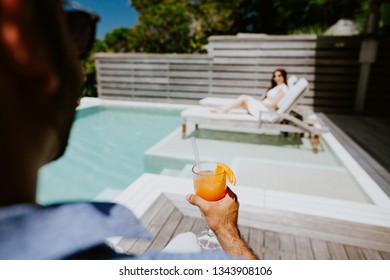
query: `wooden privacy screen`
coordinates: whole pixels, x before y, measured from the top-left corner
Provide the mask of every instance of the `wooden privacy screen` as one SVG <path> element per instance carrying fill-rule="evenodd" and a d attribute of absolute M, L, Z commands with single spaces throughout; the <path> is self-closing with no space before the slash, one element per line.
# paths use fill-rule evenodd
<path fill-rule="evenodd" d="M 359 74 L 359 55 L 362 37 L 353 36 L 347 37 L 321 37 L 309 35 L 278 36 L 238 34 L 237 36 L 211 36 L 206 47 L 208 54 L 178 54 L 100 53 L 95 55 L 99 97 L 111 99 L 134 100 L 152 100 L 161 102 L 197 103 L 199 99 L 210 96 L 219 97 L 234 97 L 240 94 L 258 96 L 264 93 L 269 85 L 272 72 L 277 68 L 285 68 L 289 74 L 305 78 L 309 81 L 310 89 L 301 104 L 322 112 L 349 113 L 353 112 Z M 380 39 L 377 60 L 372 66 L 367 93 L 365 112 L 375 114 L 385 113 L 390 100 L 390 57 L 389 52 L 390 40 Z"/>

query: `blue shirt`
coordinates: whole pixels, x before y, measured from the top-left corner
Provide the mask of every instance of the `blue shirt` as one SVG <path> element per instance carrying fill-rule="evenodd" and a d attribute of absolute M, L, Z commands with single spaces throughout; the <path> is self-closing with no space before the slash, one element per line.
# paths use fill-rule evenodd
<path fill-rule="evenodd" d="M 152 239 L 149 234 L 130 210 L 118 204 L 108 203 L 81 202 L 75 203 L 58 204 L 44 207 L 26 204 L 0 208 L 0 259 L 9 259 L 13 260 L 20 259 L 101 259 L 221 259 L 231 259 L 228 255 L 221 251 L 215 252 L 206 252 L 199 254 L 169 254 L 158 251 L 151 251 L 139 256 L 121 254 L 116 252 L 106 245 L 106 238 L 116 236 L 139 239 Z"/>

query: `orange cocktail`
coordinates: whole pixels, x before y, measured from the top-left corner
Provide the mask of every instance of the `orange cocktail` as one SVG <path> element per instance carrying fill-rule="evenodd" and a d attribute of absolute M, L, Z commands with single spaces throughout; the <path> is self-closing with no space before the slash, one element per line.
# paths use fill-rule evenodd
<path fill-rule="evenodd" d="M 226 164 L 219 162 L 199 162 L 192 168 L 195 193 L 204 199 L 210 201 L 217 201 L 224 198 L 227 190 L 226 181 L 227 179 L 231 184 L 235 185 L 236 179 L 233 172 Z M 221 248 L 221 246 L 217 238 L 211 229 L 210 229 L 206 223 L 206 229 L 198 237 L 198 244 L 203 248 L 209 250 Z"/>
<path fill-rule="evenodd" d="M 226 181 L 227 177 L 231 182 L 231 176 L 232 172 L 226 165 L 222 163 L 212 162 L 202 162 L 197 164 L 193 168 L 193 173 L 194 185 L 195 193 L 204 199 L 210 201 L 216 201 L 221 199 L 225 196 L 226 192 Z M 235 177 L 234 182 L 235 184 Z"/>

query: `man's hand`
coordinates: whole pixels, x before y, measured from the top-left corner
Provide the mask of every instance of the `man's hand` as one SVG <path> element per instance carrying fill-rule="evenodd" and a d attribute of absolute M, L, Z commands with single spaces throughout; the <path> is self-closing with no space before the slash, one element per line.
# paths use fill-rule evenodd
<path fill-rule="evenodd" d="M 236 228 L 237 226 L 238 212 L 239 204 L 237 200 L 237 196 L 228 188 L 227 193 L 224 198 L 218 201 L 212 202 L 205 200 L 198 195 L 192 194 L 187 195 L 187 200 L 192 204 L 199 207 L 204 216 L 206 222 L 210 228 L 216 235 L 218 232 L 227 228 Z"/>
<path fill-rule="evenodd" d="M 187 201 L 195 206 L 199 207 L 209 227 L 216 235 L 223 249 L 230 255 L 249 259 L 257 259 L 256 256 L 241 237 L 237 226 L 239 203 L 236 195 L 227 187 L 227 192 L 224 198 L 218 201 L 213 202 L 207 201 L 194 194 L 187 195 Z"/>

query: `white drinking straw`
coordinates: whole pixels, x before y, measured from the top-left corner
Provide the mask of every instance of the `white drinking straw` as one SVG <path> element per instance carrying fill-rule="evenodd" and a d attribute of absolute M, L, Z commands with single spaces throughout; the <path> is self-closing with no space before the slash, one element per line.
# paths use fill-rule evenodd
<path fill-rule="evenodd" d="M 198 149 L 196 144 L 195 139 L 193 136 L 191 139 L 193 150 L 193 151 L 195 158 L 196 163 L 199 163 L 200 161 L 200 159 Z"/>

